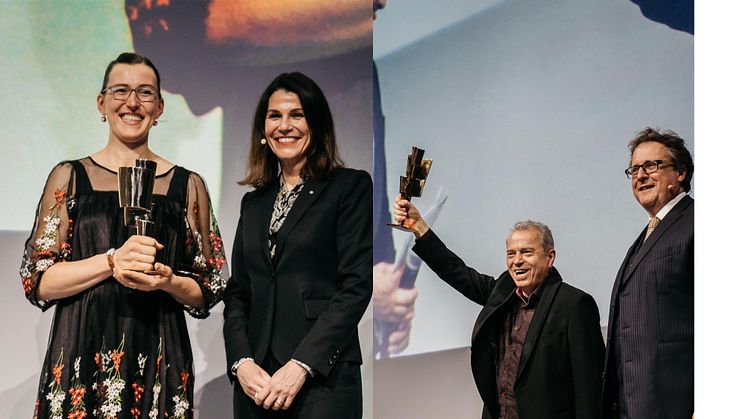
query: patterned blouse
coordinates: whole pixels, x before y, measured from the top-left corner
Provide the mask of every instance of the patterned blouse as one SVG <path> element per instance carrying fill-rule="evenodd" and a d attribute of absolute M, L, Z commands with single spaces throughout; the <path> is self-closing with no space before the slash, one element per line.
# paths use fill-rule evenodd
<path fill-rule="evenodd" d="M 271 256 L 274 260 L 276 247 L 276 235 L 284 223 L 285 220 L 294 203 L 299 195 L 305 184 L 305 179 L 302 177 L 292 190 L 288 190 L 281 172 L 280 175 L 280 187 L 273 207 L 273 211 L 269 228 L 269 236 L 268 245 Z"/>

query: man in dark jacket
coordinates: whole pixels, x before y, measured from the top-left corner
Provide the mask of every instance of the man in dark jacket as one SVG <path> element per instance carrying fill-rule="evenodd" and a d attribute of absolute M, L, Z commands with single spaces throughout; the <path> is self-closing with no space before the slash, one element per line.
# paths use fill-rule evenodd
<path fill-rule="evenodd" d="M 626 172 L 635 198 L 648 214 L 649 220 L 629 249 L 618 272 L 613 286 L 609 314 L 607 349 L 604 374 L 603 396 L 606 416 L 610 418 L 687 419 L 692 417 L 694 410 L 694 201 L 689 194 L 694 168 L 693 161 L 683 139 L 671 131 L 660 132 L 650 127 L 639 133 L 630 143 L 630 164 Z"/>
<path fill-rule="evenodd" d="M 597 305 L 590 295 L 563 282 L 559 273 L 553 266 L 556 255 L 551 231 L 542 223 L 527 221 L 515 223 L 507 239 L 507 270 L 496 279 L 476 272 L 446 247 L 428 226 L 411 202 L 399 198 L 394 209 L 395 217 L 414 233 L 417 239 L 413 249 L 438 276 L 469 299 L 483 306 L 473 330 L 471 360 L 473 377 L 484 404 L 483 418 L 497 419 L 601 418 L 601 381 L 604 350 Z"/>

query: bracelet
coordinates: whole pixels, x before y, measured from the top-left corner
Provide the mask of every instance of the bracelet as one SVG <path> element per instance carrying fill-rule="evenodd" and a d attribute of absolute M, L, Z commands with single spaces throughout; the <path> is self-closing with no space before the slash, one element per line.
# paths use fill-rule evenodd
<path fill-rule="evenodd" d="M 231 373 L 235 376 L 236 376 L 238 368 L 245 362 L 250 361 L 254 362 L 254 359 L 250 357 L 244 357 L 235 362 L 234 363 L 231 367 Z"/>
<path fill-rule="evenodd" d="M 291 359 L 291 361 L 303 368 L 307 371 L 310 377 L 314 377 L 315 373 L 312 368 L 308 365 L 300 361 L 295 359 Z"/>
<path fill-rule="evenodd" d="M 115 248 L 111 248 L 106 252 L 107 262 L 109 266 L 113 273 L 115 266 L 113 257 L 115 250 Z"/>

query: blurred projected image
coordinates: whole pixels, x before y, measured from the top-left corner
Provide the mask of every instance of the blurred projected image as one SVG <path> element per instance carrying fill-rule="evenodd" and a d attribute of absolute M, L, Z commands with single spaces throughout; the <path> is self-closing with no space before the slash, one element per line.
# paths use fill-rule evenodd
<path fill-rule="evenodd" d="M 643 126 L 673 127 L 685 138 L 693 140 L 693 2 L 611 1 L 554 2 L 549 0 L 491 0 L 459 2 L 413 0 L 388 3 L 374 20 L 374 116 L 374 305 L 376 357 L 380 359 L 469 346 L 480 306 L 460 296 L 411 253 L 414 238 L 384 225 L 392 220 L 391 206 L 399 192 L 399 180 L 412 145 L 424 149 L 434 162 L 422 197 L 414 200 L 418 208 L 438 212 L 436 230 L 450 248 L 475 270 L 497 276 L 505 267 L 504 247 L 509 225 L 524 219 L 540 220 L 551 227 L 561 247 L 556 264 L 568 283 L 589 293 L 598 303 L 603 328 L 608 317 L 611 288 L 621 257 L 647 221 L 628 198 L 629 185 L 623 171 L 629 164 L 625 144 Z M 411 20 L 427 9 L 426 19 Z"/>

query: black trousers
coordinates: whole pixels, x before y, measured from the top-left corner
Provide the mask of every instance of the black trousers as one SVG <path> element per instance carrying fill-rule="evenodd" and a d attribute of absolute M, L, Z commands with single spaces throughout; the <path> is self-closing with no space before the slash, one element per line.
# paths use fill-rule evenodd
<path fill-rule="evenodd" d="M 338 362 L 334 367 L 328 377 L 323 377 L 317 374 L 313 379 L 309 376 L 288 410 L 280 410 L 264 409 L 245 394 L 237 379 L 234 383 L 233 407 L 235 419 L 362 419 L 362 389 L 360 365 L 344 362 Z M 270 356 L 271 361 L 263 363 L 262 367 L 271 375 L 282 365 Z"/>

